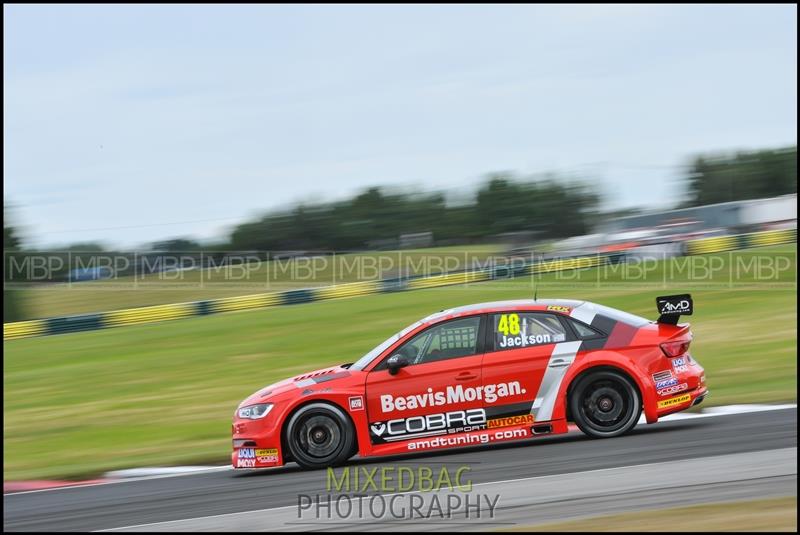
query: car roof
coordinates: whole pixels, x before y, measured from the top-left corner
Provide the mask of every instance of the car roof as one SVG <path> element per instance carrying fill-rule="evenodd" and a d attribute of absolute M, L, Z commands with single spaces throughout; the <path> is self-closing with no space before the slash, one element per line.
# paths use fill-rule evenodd
<path fill-rule="evenodd" d="M 482 313 L 488 313 L 509 310 L 509 309 L 520 310 L 546 310 L 551 306 L 562 306 L 572 308 L 576 308 L 586 303 L 586 301 L 563 299 L 520 299 L 514 300 L 493 301 L 473 304 L 447 309 L 434 313 L 422 320 L 425 323 L 435 323 L 445 319 Z"/>

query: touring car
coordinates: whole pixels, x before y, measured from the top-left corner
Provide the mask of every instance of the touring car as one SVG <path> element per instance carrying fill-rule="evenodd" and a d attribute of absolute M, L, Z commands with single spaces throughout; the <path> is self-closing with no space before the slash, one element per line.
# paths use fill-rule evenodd
<path fill-rule="evenodd" d="M 635 427 L 643 412 L 647 423 L 700 403 L 708 394 L 703 367 L 689 354 L 692 335 L 689 324 L 678 324 L 680 315 L 692 315 L 693 303 L 690 294 L 657 297 L 659 317 L 656 322 L 600 304 L 573 300 L 515 300 L 475 304 L 437 312 L 399 331 L 356 361 L 297 376 L 260 389 L 240 404 L 234 413 L 232 465 L 237 468 L 275 467 L 293 461 L 308 469 L 339 465 L 356 454 L 363 457 L 424 451 L 524 439 L 567 432 L 571 421 L 589 437 L 605 438 L 623 435 Z"/>

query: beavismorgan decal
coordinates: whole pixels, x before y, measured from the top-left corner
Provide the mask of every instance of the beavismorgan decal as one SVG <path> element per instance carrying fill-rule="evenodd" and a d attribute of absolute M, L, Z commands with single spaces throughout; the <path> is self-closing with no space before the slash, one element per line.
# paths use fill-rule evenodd
<path fill-rule="evenodd" d="M 691 400 L 691 394 L 686 394 L 676 397 L 670 398 L 665 400 L 659 401 L 657 405 L 659 409 L 681 404 L 687 402 Z"/>
<path fill-rule="evenodd" d="M 382 412 L 413 410 L 418 408 L 433 407 L 482 400 L 489 404 L 495 403 L 498 399 L 527 393 L 525 389 L 521 387 L 519 381 L 513 381 L 506 383 L 490 384 L 474 387 L 463 387 L 463 385 L 447 386 L 446 391 L 435 391 L 429 387 L 426 393 L 400 397 L 395 397 L 389 393 L 380 396 Z"/>

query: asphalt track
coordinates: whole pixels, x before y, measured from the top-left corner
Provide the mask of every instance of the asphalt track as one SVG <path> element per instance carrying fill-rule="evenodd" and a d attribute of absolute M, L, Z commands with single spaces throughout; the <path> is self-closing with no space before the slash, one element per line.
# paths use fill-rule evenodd
<path fill-rule="evenodd" d="M 797 409 L 788 409 L 673 421 L 638 426 L 631 434 L 617 439 L 591 440 L 579 434 L 541 438 L 513 444 L 472 448 L 431 454 L 353 461 L 353 465 L 371 468 L 426 465 L 432 468 L 468 466 L 474 493 L 500 497 L 494 516 L 478 520 L 462 516 L 396 521 L 387 518 L 338 521 L 320 521 L 298 513 L 298 495 L 327 495 L 325 471 L 302 471 L 292 466 L 272 470 L 235 473 L 226 470 L 172 477 L 141 479 L 109 484 L 4 495 L 4 530 L 97 530 L 130 527 L 161 530 L 244 529 L 286 529 L 307 531 L 314 529 L 437 529 L 502 528 L 605 513 L 707 502 L 796 495 Z"/>

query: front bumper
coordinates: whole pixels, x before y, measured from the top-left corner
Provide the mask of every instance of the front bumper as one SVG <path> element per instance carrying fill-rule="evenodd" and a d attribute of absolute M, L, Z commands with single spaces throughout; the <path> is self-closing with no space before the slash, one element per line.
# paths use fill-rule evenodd
<path fill-rule="evenodd" d="M 232 427 L 232 444 L 233 448 L 231 460 L 233 468 L 266 468 L 284 465 L 284 461 L 281 448 L 280 432 L 278 426 L 271 422 L 271 415 L 264 420 L 235 420 Z"/>
<path fill-rule="evenodd" d="M 279 466 L 283 465 L 279 448 L 261 448 L 249 446 L 242 446 L 244 447 L 234 448 L 232 455 L 232 466 L 235 468 L 265 468 Z"/>

